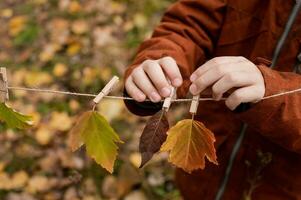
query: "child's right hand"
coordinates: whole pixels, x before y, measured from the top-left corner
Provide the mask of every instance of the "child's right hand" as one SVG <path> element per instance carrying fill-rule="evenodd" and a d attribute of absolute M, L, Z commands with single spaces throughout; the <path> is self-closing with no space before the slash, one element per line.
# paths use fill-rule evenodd
<path fill-rule="evenodd" d="M 183 81 L 179 68 L 177 64 L 173 58 L 169 57 L 164 57 L 158 60 L 147 60 L 133 70 L 131 74 L 125 82 L 125 88 L 128 94 L 132 97 L 137 101 L 140 102 L 144 101 L 147 97 L 153 102 L 159 102 L 163 98 L 169 96 L 171 91 L 170 86 L 168 79 L 171 81 L 172 86 L 177 87 L 181 86 Z"/>

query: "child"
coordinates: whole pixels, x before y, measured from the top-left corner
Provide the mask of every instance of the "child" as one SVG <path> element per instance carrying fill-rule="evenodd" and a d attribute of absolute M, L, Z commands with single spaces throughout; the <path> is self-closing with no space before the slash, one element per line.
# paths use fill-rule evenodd
<path fill-rule="evenodd" d="M 299 65 L 295 65 L 298 52 L 301 48 L 301 22 L 300 1 L 297 5 L 295 0 L 247 0 L 179 0 L 166 12 L 161 23 L 155 30 L 153 36 L 141 45 L 134 63 L 127 70 L 125 74 L 125 88 L 128 95 L 134 98 L 138 102 L 126 101 L 126 105 L 134 113 L 140 115 L 149 115 L 158 111 L 160 104 L 142 103 L 147 97 L 153 102 L 158 102 L 171 93 L 168 78 L 172 86 L 178 87 L 178 98 L 185 97 L 188 91 L 194 95 L 202 93 L 205 89 L 211 89 L 212 96 L 217 102 L 201 102 L 196 119 L 204 122 L 206 126 L 214 132 L 217 140 L 215 144 L 219 163 L 218 167 L 207 162 L 206 169 L 188 174 L 180 170 L 176 171 L 176 182 L 185 200 L 239 199 L 250 198 L 258 200 L 275 199 L 301 199 L 301 95 L 297 93 L 259 101 L 264 97 L 301 87 L 301 76 L 292 71 L 297 71 Z M 241 103 L 250 103 L 250 108 L 239 113 L 233 112 Z M 287 38 L 285 32 L 290 29 L 289 24 L 284 28 L 290 15 L 290 21 L 296 19 Z M 225 101 L 220 101 L 225 93 L 229 94 Z M 285 43 L 277 42 L 281 36 L 285 39 Z M 234 146 L 240 147 L 238 151 L 233 150 Z M 274 69 L 268 68 L 273 64 Z"/>

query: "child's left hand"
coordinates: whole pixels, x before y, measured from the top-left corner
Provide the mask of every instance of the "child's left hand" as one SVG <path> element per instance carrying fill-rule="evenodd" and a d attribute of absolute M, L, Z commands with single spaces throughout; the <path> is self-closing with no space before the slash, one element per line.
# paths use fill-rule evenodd
<path fill-rule="evenodd" d="M 225 93 L 231 89 L 236 89 L 232 93 L 226 100 L 226 105 L 229 109 L 233 110 L 242 103 L 246 103 L 250 102 L 254 103 L 260 100 L 264 97 L 265 91 L 265 86 L 264 79 L 260 71 L 257 66 L 247 59 L 243 57 L 217 57 L 212 59 L 200 67 L 191 75 L 190 80 L 192 81 L 192 85 L 190 87 L 190 92 L 194 95 L 198 94 L 205 90 L 207 87 L 212 86 L 212 95 L 214 99 L 218 101 L 222 98 L 224 93 Z"/>

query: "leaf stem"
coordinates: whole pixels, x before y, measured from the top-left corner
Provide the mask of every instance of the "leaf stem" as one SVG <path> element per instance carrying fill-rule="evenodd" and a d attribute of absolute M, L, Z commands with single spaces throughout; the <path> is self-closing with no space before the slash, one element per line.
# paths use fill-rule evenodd
<path fill-rule="evenodd" d="M 195 113 L 192 113 L 192 121 L 194 121 L 195 115 Z"/>
<path fill-rule="evenodd" d="M 92 110 L 95 111 L 97 104 L 94 103 Z"/>

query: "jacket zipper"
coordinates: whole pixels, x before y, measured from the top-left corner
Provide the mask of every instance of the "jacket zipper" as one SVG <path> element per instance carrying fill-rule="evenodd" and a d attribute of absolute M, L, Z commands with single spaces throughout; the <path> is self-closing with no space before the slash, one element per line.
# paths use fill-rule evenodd
<path fill-rule="evenodd" d="M 230 177 L 234 161 L 240 148 L 248 127 L 248 123 L 244 123 L 239 134 L 239 136 L 233 147 L 229 160 L 225 173 L 224 177 L 218 190 L 216 195 L 215 200 L 220 200 L 223 196 L 228 182 Z M 281 36 L 276 46 L 273 56 L 272 63 L 270 67 L 270 68 L 274 68 L 277 62 L 280 53 L 282 48 L 283 47 L 288 35 L 301 8 L 301 0 L 297 0 L 295 5 L 290 15 L 285 27 L 284 31 Z"/>

